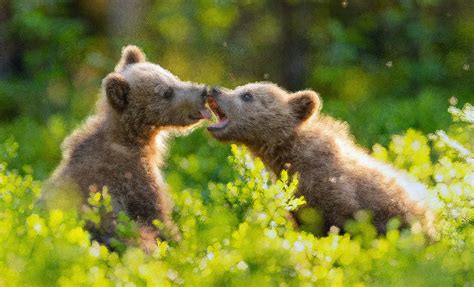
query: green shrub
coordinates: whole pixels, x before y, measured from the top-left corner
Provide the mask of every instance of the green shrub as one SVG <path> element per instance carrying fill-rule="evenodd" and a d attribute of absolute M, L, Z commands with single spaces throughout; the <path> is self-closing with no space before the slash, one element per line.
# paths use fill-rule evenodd
<path fill-rule="evenodd" d="M 228 183 L 209 182 L 205 175 L 200 175 L 200 168 L 212 154 L 198 154 L 195 163 L 181 165 L 180 175 L 173 175 L 176 184 L 173 194 L 175 205 L 173 216 L 182 231 L 183 239 L 178 243 L 158 242 L 158 249 L 149 256 L 133 245 L 113 253 L 90 239 L 83 227 L 85 219 L 97 220 L 98 207 L 110 204 L 106 192 L 93 195 L 90 200 L 93 207 L 87 216 L 78 216 L 74 211 L 42 210 L 35 206 L 42 185 L 29 174 L 20 175 L 9 167 L 9 162 L 19 146 L 9 140 L 0 147 L 0 251 L 0 286 L 169 286 L 173 285 L 194 286 L 381 286 L 468 286 L 474 284 L 474 211 L 474 167 L 472 147 L 474 109 L 469 104 L 462 110 L 450 108 L 456 122 L 446 131 L 427 136 L 410 129 L 405 135 L 393 137 L 388 147 L 374 146 L 374 156 L 407 170 L 430 188 L 439 205 L 437 224 L 440 239 L 429 245 L 420 233 L 406 231 L 400 232 L 391 226 L 386 236 L 376 237 L 368 218 L 363 215 L 350 224 L 351 234 L 338 234 L 336 229 L 329 236 L 320 237 L 295 229 L 287 214 L 305 202 L 302 198 L 295 198 L 293 193 L 297 185 L 297 178 L 289 179 L 285 172 L 273 184 L 260 159 L 252 159 L 244 148 L 233 146 L 230 162 L 233 171 L 224 176 L 229 178 Z M 197 188 L 183 188 L 181 177 L 196 174 Z M 133 236 L 133 223 L 125 219 L 120 227 L 123 235 Z"/>

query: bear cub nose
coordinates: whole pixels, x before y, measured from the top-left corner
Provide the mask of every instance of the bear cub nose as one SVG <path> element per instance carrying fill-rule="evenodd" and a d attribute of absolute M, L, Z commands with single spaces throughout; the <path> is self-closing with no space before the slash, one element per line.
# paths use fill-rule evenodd
<path fill-rule="evenodd" d="M 209 90 L 207 86 L 206 85 L 202 91 L 200 96 L 205 99 L 206 97 L 207 99 L 208 94 L 208 90 Z"/>
<path fill-rule="evenodd" d="M 215 97 L 221 94 L 221 91 L 219 87 L 215 86 L 213 87 L 212 88 L 210 92 L 210 95 L 213 97 Z"/>

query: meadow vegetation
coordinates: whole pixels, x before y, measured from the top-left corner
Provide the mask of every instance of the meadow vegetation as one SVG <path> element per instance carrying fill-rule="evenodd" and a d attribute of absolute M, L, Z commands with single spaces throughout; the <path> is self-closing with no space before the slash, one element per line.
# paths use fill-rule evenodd
<path fill-rule="evenodd" d="M 120 244 L 121 240 L 136 237 L 136 225 L 123 214 L 119 217 L 115 252 L 90 239 L 83 227 L 85 220 L 100 221 L 99 208 L 110 209 L 110 197 L 106 190 L 92 194 L 89 200 L 91 207 L 82 217 L 73 211 L 43 210 L 35 206 L 42 186 L 27 170 L 23 176 L 9 167 L 9 162 L 15 155 L 19 145 L 9 140 L 1 146 L 0 183 L 0 242 L 0 286 L 47 286 L 53 282 L 62 286 L 240 286 L 244 284 L 251 286 L 366 286 L 406 285 L 415 286 L 464 286 L 474 283 L 474 265 L 474 168 L 473 157 L 474 108 L 467 103 L 463 109 L 449 108 L 455 120 L 448 130 L 426 136 L 415 130 L 408 130 L 405 134 L 394 136 L 388 147 L 374 146 L 374 156 L 406 170 L 428 186 L 437 204 L 437 228 L 439 233 L 436 242 L 431 243 L 417 230 L 398 232 L 396 219 L 389 223 L 389 230 L 385 236 L 378 236 L 370 222 L 370 214 L 359 213 L 355 220 L 347 223 L 347 233 L 340 235 L 336 229 L 327 236 L 318 236 L 296 229 L 287 215 L 304 203 L 304 199 L 295 197 L 294 192 L 298 182 L 283 172 L 277 181 L 273 181 L 260 160 L 252 158 L 245 149 L 234 145 L 229 159 L 230 169 L 228 182 L 208 182 L 207 187 L 190 186 L 182 189 L 178 174 L 173 177 L 175 207 L 173 216 L 182 231 L 183 239 L 179 242 L 158 242 L 158 249 L 151 254 L 145 254 L 139 247 Z M 195 164 L 189 163 L 180 167 L 189 174 L 194 174 Z"/>

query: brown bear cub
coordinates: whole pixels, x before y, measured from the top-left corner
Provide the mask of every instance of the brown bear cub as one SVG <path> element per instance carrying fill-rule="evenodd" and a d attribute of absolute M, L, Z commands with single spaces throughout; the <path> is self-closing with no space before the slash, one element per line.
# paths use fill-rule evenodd
<path fill-rule="evenodd" d="M 171 209 L 169 196 L 159 168 L 162 163 L 162 157 L 165 150 L 162 142 L 164 133 L 183 129 L 194 125 L 204 118 L 210 118 L 210 112 L 205 108 L 207 93 L 207 88 L 203 85 L 182 81 L 168 71 L 157 65 L 146 61 L 143 52 L 135 46 L 128 46 L 123 49 L 121 58 L 113 73 L 109 74 L 103 81 L 103 94 L 97 104 L 97 112 L 63 142 L 63 159 L 45 186 L 42 201 L 49 208 L 81 208 L 85 204 L 90 193 L 100 191 L 106 186 L 110 194 L 113 213 L 107 228 L 91 231 L 95 238 L 105 243 L 113 233 L 115 216 L 122 210 L 140 225 L 141 244 L 146 248 L 153 248 L 157 236 L 167 239 L 179 239 L 179 233 L 170 217 Z M 163 223 L 164 228 L 158 230 L 152 223 L 156 218 Z M 76 198 L 76 206 L 70 205 Z"/>
<path fill-rule="evenodd" d="M 424 192 L 423 186 L 409 180 L 405 174 L 371 157 L 363 150 L 356 145 L 345 124 L 325 115 L 320 114 L 321 102 L 317 94 L 309 90 L 290 93 L 271 83 L 252 83 L 230 90 L 215 88 L 211 90 L 208 101 L 210 107 L 220 120 L 207 128 L 217 140 L 238 142 L 244 144 L 270 168 L 274 173 L 279 174 L 284 168 L 291 174 L 299 173 L 299 186 L 296 196 L 304 196 L 308 205 L 322 212 L 323 222 L 322 231 L 327 232 L 332 225 L 343 228 L 346 221 L 352 218 L 357 211 L 364 210 L 370 211 L 373 216 L 373 222 L 379 233 L 386 233 L 386 225 L 389 219 L 397 216 L 404 227 L 416 221 L 421 222 L 425 229 L 431 229 L 431 217 L 419 198 L 415 199 L 412 193 L 416 190 Z"/>

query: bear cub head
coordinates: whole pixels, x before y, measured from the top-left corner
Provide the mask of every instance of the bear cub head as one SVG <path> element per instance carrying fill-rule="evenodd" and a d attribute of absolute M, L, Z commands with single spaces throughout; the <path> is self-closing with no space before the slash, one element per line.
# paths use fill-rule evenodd
<path fill-rule="evenodd" d="M 109 74 L 103 81 L 103 86 L 108 104 L 121 121 L 127 124 L 132 131 L 140 136 L 146 136 L 155 128 L 178 127 L 188 126 L 197 123 L 202 119 L 210 117 L 210 113 L 205 107 L 206 99 L 208 92 L 205 85 L 180 80 L 179 78 L 160 66 L 146 61 L 144 53 L 138 47 L 129 45 L 122 50 L 122 56 L 113 73 Z"/>
<path fill-rule="evenodd" d="M 234 141 L 246 144 L 266 144 L 273 141 L 279 140 L 283 140 L 294 132 L 296 128 L 320 110 L 321 102 L 318 95 L 313 91 L 307 90 L 291 93 L 281 88 L 275 84 L 266 82 L 258 82 L 240 86 L 233 90 L 228 90 L 223 88 L 215 87 L 211 89 L 208 101 L 209 106 L 218 118 L 218 122 L 208 127 L 209 132 L 216 138 L 223 141 Z"/>

